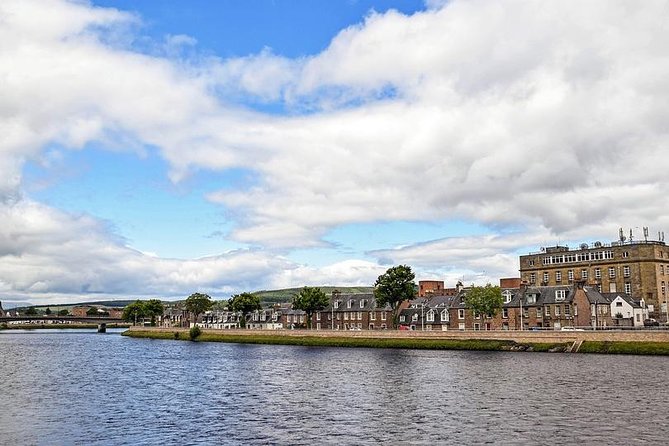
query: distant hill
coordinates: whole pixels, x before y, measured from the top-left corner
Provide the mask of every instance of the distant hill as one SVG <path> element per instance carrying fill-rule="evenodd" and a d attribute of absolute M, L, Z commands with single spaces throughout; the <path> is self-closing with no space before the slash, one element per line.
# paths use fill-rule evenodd
<path fill-rule="evenodd" d="M 293 288 L 277 290 L 266 290 L 254 292 L 251 294 L 259 296 L 262 304 L 265 305 L 271 305 L 271 304 L 288 302 L 292 301 L 293 296 L 299 293 L 302 287 L 298 288 Z M 345 287 L 321 286 L 320 288 L 326 295 L 330 295 L 333 290 L 338 290 L 344 294 L 348 294 L 369 293 L 373 292 L 373 287 Z"/>
<path fill-rule="evenodd" d="M 293 288 L 275 290 L 265 290 L 253 292 L 251 294 L 259 296 L 262 306 L 269 306 L 278 303 L 291 302 L 294 295 L 298 294 L 303 287 Z M 95 306 L 118 307 L 124 307 L 129 304 L 135 302 L 136 298 L 129 300 L 114 300 L 85 302 L 69 304 L 59 304 L 39 305 L 34 307 L 39 311 L 45 311 L 48 307 L 53 311 L 65 309 L 71 311 L 72 307 L 79 306 Z M 321 286 L 320 289 L 329 296 L 333 290 L 338 290 L 344 294 L 348 294 L 369 293 L 373 292 L 373 287 L 343 287 Z M 20 311 L 32 306 L 29 302 L 15 302 L 20 305 L 12 305 L 13 302 L 8 302 L 9 306 L 4 308 L 14 308 Z M 171 301 L 163 300 L 164 303 L 174 304 L 182 301 Z"/>

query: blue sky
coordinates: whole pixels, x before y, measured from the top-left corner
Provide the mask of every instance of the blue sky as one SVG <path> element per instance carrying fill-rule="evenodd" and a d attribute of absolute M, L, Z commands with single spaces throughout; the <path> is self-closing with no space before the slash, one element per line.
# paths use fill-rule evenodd
<path fill-rule="evenodd" d="M 562 2 L 521 1 L 501 7 L 494 0 L 412 1 L 337 0 L 323 1 L 126 1 L 8 0 L 1 5 L 0 77 L 7 83 L 0 91 L 0 219 L 0 299 L 44 303 L 133 296 L 178 299 L 198 290 L 223 299 L 236 292 L 309 285 L 370 285 L 390 264 L 411 264 L 420 279 L 443 279 L 449 287 L 459 280 L 481 284 L 517 275 L 517 256 L 546 245 L 616 240 L 619 228 L 650 226 L 652 234 L 666 228 L 666 106 L 668 102 L 666 28 L 662 23 L 663 1 L 632 12 L 623 4 L 595 1 L 575 10 Z"/>

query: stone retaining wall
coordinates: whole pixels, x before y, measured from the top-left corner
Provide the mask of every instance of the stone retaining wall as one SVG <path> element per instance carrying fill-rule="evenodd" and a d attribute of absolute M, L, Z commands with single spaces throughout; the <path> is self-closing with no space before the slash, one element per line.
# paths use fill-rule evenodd
<path fill-rule="evenodd" d="M 224 330 L 202 329 L 203 332 L 220 333 L 228 333 L 232 335 L 244 335 L 255 336 L 260 335 L 334 337 L 387 338 L 442 339 L 461 339 L 509 340 L 521 343 L 525 342 L 544 343 L 563 343 L 579 341 L 643 342 L 669 342 L 669 331 L 646 330 L 624 331 L 571 331 L 567 332 L 561 331 L 405 331 L 386 330 L 382 331 L 342 331 L 320 330 Z M 130 327 L 130 330 L 137 331 L 187 332 L 189 329 L 181 328 Z"/>

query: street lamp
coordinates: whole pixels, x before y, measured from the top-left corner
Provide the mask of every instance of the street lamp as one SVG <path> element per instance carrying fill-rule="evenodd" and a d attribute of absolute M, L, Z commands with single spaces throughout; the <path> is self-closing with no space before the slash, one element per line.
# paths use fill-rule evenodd
<path fill-rule="evenodd" d="M 425 302 L 423 300 L 421 303 L 421 331 L 424 331 L 424 306 Z"/>

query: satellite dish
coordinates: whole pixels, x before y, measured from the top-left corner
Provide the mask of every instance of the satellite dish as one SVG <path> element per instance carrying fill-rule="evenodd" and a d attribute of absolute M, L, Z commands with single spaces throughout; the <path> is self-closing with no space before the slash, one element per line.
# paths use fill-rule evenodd
<path fill-rule="evenodd" d="M 588 245 L 586 243 L 582 243 L 580 246 L 581 249 L 584 250 L 588 248 Z"/>

